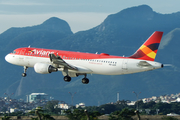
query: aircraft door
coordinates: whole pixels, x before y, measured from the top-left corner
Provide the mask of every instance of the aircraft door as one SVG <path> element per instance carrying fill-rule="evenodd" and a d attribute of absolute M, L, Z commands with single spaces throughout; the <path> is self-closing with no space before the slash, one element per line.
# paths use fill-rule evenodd
<path fill-rule="evenodd" d="M 122 63 L 122 70 L 125 75 L 128 71 L 127 65 L 128 61 L 128 59 L 124 59 Z"/>
<path fill-rule="evenodd" d="M 26 49 L 23 49 L 20 51 L 19 62 L 24 62 L 24 56 L 23 56 L 25 53 Z"/>

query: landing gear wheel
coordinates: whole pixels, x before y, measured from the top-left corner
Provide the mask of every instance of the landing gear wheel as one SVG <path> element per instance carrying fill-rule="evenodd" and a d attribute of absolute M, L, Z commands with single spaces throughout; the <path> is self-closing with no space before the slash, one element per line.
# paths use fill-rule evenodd
<path fill-rule="evenodd" d="M 71 77 L 68 76 L 64 76 L 64 81 L 69 82 L 71 81 Z"/>
<path fill-rule="evenodd" d="M 83 84 L 88 84 L 89 83 L 89 79 L 87 78 L 83 78 L 82 81 Z"/>
<path fill-rule="evenodd" d="M 28 75 L 26 73 L 22 73 L 22 77 L 26 77 Z"/>

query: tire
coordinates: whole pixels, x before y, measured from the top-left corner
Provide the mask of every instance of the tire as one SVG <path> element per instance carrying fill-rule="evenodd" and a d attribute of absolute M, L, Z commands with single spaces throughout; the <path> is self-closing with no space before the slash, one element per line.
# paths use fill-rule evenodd
<path fill-rule="evenodd" d="M 65 82 L 70 82 L 71 81 L 71 77 L 67 76 L 65 76 L 64 79 Z"/>
<path fill-rule="evenodd" d="M 88 84 L 89 83 L 89 79 L 87 78 L 83 78 L 82 81 L 83 84 Z"/>
<path fill-rule="evenodd" d="M 26 73 L 22 73 L 22 77 L 26 77 L 28 75 Z"/>

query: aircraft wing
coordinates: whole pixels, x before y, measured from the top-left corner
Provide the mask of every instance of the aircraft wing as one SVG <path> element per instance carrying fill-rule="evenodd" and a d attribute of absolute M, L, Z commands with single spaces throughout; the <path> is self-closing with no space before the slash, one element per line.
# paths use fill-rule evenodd
<path fill-rule="evenodd" d="M 79 69 L 75 67 L 71 65 L 70 65 L 67 63 L 59 56 L 58 55 L 56 56 L 53 54 L 49 54 L 50 60 L 53 64 L 56 64 L 67 68 L 73 70 L 77 70 Z"/>
<path fill-rule="evenodd" d="M 151 67 L 153 66 L 146 61 L 140 61 L 137 65 L 140 67 Z"/>

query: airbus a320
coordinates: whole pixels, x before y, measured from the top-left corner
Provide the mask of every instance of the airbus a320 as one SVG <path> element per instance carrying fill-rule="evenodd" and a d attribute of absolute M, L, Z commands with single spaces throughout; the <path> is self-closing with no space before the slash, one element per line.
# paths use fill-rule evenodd
<path fill-rule="evenodd" d="M 15 49 L 12 53 L 10 53 L 5 56 L 5 60 L 10 63 L 15 65 L 24 66 L 24 73 L 22 73 L 23 78 L 27 75 L 26 72 L 29 67 L 33 67 L 36 73 L 44 74 L 48 74 L 53 72 L 62 71 L 62 73 L 64 77 L 64 81 L 69 82 L 71 81 L 71 77 L 77 77 L 80 75 L 84 75 L 84 78 L 82 79 L 82 83 L 87 84 L 89 83 L 89 79 L 87 78 L 87 74 L 91 74 L 112 75 L 118 75 L 135 73 L 147 71 L 162 68 L 164 64 L 157 62 L 154 61 L 157 53 L 158 49 L 163 33 L 159 31 L 155 31 L 134 54 L 128 57 L 115 56 L 104 53 L 99 54 L 95 54 L 78 52 L 66 51 L 49 49 L 35 48 L 27 47 L 19 48 Z"/>

